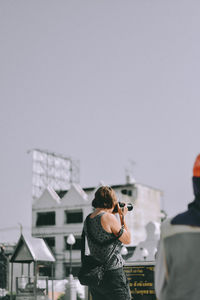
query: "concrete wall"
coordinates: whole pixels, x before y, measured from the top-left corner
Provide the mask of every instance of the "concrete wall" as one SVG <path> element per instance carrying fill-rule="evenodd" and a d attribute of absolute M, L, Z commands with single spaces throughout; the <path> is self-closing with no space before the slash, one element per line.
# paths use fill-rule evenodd
<path fill-rule="evenodd" d="M 65 264 L 69 264 L 69 251 L 65 249 L 64 238 L 72 232 L 76 238 L 76 236 L 81 236 L 82 228 L 82 223 L 74 224 L 65 224 L 65 210 L 71 210 L 82 209 L 83 213 L 83 220 L 92 210 L 91 202 L 93 198 L 96 188 L 83 191 L 79 185 L 74 184 L 68 192 L 64 196 L 62 199 L 50 188 L 44 191 L 43 195 L 33 203 L 32 210 L 32 235 L 36 237 L 55 237 L 55 246 L 56 266 L 55 271 L 56 279 L 61 279 L 65 278 L 65 272 L 64 268 Z M 128 184 L 118 185 L 113 187 L 117 194 L 119 200 L 132 203 L 134 207 L 133 211 L 127 213 L 126 221 L 131 231 L 132 238 L 130 246 L 136 246 L 147 237 L 145 227 L 150 221 L 155 222 L 160 222 L 160 207 L 161 191 L 136 183 L 132 184 Z M 36 227 L 37 212 L 46 212 L 48 211 L 55 211 L 56 217 L 56 226 L 48 226 Z M 74 249 L 72 257 L 73 263 L 75 265 L 80 265 L 80 251 Z M 128 195 L 122 194 L 122 190 L 132 191 Z"/>

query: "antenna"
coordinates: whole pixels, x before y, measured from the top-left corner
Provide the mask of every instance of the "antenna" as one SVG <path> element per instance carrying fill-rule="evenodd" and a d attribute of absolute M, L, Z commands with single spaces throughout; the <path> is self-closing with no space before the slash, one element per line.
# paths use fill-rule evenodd
<path fill-rule="evenodd" d="M 21 236 L 23 232 L 23 228 L 22 224 L 18 222 L 18 224 L 20 228 L 20 236 Z"/>
<path fill-rule="evenodd" d="M 128 162 L 129 162 L 128 168 L 127 166 L 125 169 L 126 181 L 128 184 L 133 183 L 135 182 L 134 175 L 133 177 L 134 170 L 133 172 L 134 167 L 136 164 L 137 163 L 133 160 L 131 159 L 130 158 Z"/>

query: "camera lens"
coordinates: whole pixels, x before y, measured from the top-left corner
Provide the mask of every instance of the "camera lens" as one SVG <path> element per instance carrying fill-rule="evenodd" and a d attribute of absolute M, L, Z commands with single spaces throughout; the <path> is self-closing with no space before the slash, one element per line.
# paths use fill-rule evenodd
<path fill-rule="evenodd" d="M 133 205 L 131 203 L 127 203 L 127 205 L 128 211 L 129 211 L 133 210 Z M 116 213 L 118 212 L 118 208 L 117 204 L 114 208 L 113 212 Z M 126 204 L 122 202 L 119 202 L 119 206 L 122 207 L 124 207 Z"/>
<path fill-rule="evenodd" d="M 133 205 L 131 203 L 127 203 L 128 212 L 129 210 L 130 212 L 133 208 Z M 119 206 L 122 207 L 126 206 L 125 205 L 125 203 L 123 203 L 119 202 Z"/>
<path fill-rule="evenodd" d="M 127 204 L 128 211 L 134 210 L 133 209 L 133 205 L 130 203 Z"/>

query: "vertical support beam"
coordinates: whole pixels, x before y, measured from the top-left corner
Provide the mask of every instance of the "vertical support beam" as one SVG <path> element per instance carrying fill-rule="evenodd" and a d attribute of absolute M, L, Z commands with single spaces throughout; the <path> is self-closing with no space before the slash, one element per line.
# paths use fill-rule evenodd
<path fill-rule="evenodd" d="M 30 262 L 28 265 L 28 281 L 30 284 Z"/>
<path fill-rule="evenodd" d="M 11 264 L 11 300 L 13 299 L 13 261 Z"/>
<path fill-rule="evenodd" d="M 72 246 L 70 243 L 70 269 L 69 274 L 72 274 Z"/>
<path fill-rule="evenodd" d="M 24 264 L 22 262 L 21 267 L 21 276 L 24 275 Z"/>
<path fill-rule="evenodd" d="M 76 284 L 75 282 L 72 274 L 69 275 L 68 283 L 66 284 L 65 299 L 68 300 L 76 300 L 77 298 Z"/>
<path fill-rule="evenodd" d="M 18 292 L 18 277 L 15 278 L 16 284 L 16 295 Z"/>
<path fill-rule="evenodd" d="M 34 299 L 37 300 L 37 262 L 34 262 Z"/>
<path fill-rule="evenodd" d="M 7 281 L 6 288 L 9 292 L 10 290 L 10 266 L 9 259 L 7 256 L 6 274 L 7 274 L 6 279 Z"/>
<path fill-rule="evenodd" d="M 49 290 L 48 281 L 48 277 L 46 277 L 45 281 L 46 279 L 46 295 L 48 298 Z"/>
<path fill-rule="evenodd" d="M 53 262 L 51 265 L 51 270 L 52 284 L 52 300 L 54 300 L 54 284 L 53 275 L 54 277 L 53 270 L 54 272 L 53 267 Z"/>

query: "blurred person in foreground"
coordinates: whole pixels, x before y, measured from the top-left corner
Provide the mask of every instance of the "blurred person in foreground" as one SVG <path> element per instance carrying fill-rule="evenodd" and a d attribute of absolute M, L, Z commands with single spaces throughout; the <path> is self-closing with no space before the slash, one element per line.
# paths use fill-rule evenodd
<path fill-rule="evenodd" d="M 164 222 L 161 227 L 161 237 L 156 261 L 155 274 L 155 287 L 157 298 L 160 300 L 200 300 L 200 257 L 199 253 L 200 245 L 200 153 L 196 159 L 193 169 L 193 189 L 195 198 L 193 202 L 188 205 L 188 209 L 187 211 L 176 216 L 172 219 L 169 219 Z"/>
<path fill-rule="evenodd" d="M 115 192 L 110 186 L 102 186 L 96 191 L 94 201 L 93 199 L 92 205 L 95 209 L 93 213 L 89 215 L 88 223 L 84 222 L 84 230 L 86 234 L 90 253 L 93 257 L 102 262 L 104 262 L 108 256 L 112 256 L 106 266 L 106 270 L 101 284 L 97 287 L 89 287 L 93 300 L 131 300 L 129 285 L 128 281 L 123 269 L 124 262 L 121 253 L 122 244 L 129 244 L 131 240 L 131 235 L 124 218 L 128 210 L 126 204 L 123 209 L 119 206 Z M 120 218 L 120 223 L 117 219 L 113 212 L 116 204 L 118 208 L 117 211 Z"/>

